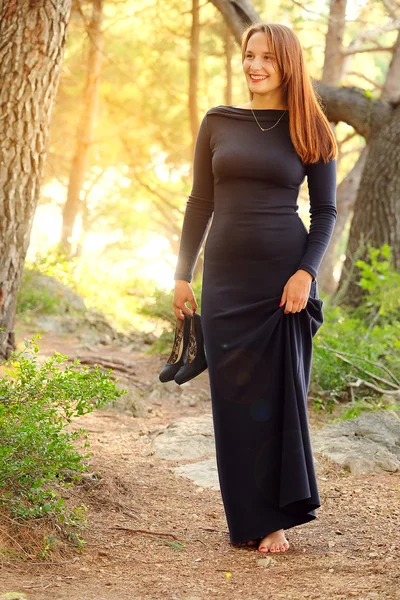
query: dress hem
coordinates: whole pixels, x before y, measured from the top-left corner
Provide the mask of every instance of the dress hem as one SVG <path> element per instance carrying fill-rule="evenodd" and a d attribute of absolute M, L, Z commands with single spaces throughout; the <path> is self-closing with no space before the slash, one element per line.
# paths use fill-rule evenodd
<path fill-rule="evenodd" d="M 255 539 L 261 539 L 273 532 L 269 531 L 260 535 L 259 531 L 254 534 L 255 535 L 246 536 L 246 539 L 242 538 L 238 538 L 234 539 L 230 537 L 230 544 L 233 545 L 242 544 Z M 272 531 L 277 531 L 283 528 L 285 531 L 294 527 L 299 526 L 319 518 L 317 515 L 307 515 L 300 521 L 293 522 L 293 524 L 286 525 L 286 527 L 278 527 Z"/>

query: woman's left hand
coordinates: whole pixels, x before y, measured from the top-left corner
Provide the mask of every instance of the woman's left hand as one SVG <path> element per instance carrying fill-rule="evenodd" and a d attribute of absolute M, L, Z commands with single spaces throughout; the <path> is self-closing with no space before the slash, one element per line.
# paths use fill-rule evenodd
<path fill-rule="evenodd" d="M 312 279 L 312 275 L 307 271 L 299 269 L 294 275 L 290 277 L 283 289 L 280 306 L 286 303 L 284 314 L 300 312 L 306 307 L 310 293 Z"/>

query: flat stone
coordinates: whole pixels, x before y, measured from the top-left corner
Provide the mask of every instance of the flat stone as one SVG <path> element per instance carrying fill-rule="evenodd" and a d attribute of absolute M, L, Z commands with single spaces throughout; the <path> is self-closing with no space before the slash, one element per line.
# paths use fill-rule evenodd
<path fill-rule="evenodd" d="M 327 425 L 321 429 L 310 432 L 313 451 L 327 456 L 336 463 L 349 468 L 352 473 L 357 474 L 376 472 L 395 472 L 400 470 L 400 419 L 394 411 L 387 410 L 362 413 L 358 418 Z M 162 433 L 154 438 L 152 444 L 155 455 L 160 458 L 177 461 L 198 460 L 189 464 L 182 464 L 171 468 L 176 473 L 189 479 L 202 488 L 220 490 L 215 452 L 215 445 L 212 415 L 211 414 L 183 418 L 171 423 Z M 314 455 L 314 464 L 317 474 L 324 470 Z"/>
<path fill-rule="evenodd" d="M 190 479 L 195 483 L 203 488 L 208 488 L 216 490 L 220 490 L 216 460 L 215 458 L 210 458 L 203 461 L 178 466 L 173 468 L 173 471 L 178 474 L 186 477 Z"/>
<path fill-rule="evenodd" d="M 186 460 L 200 458 L 206 458 L 215 455 L 215 446 L 212 414 L 193 417 L 185 417 L 169 424 L 162 434 L 154 438 L 152 445 L 156 455 L 160 458 L 171 460 Z"/>
<path fill-rule="evenodd" d="M 321 429 L 311 431 L 311 439 L 313 451 L 321 453 L 327 456 L 335 462 L 350 469 L 352 474 L 365 474 L 373 472 L 395 472 L 400 470 L 400 419 L 395 411 L 389 410 L 381 410 L 362 413 L 359 417 L 327 425 Z"/>

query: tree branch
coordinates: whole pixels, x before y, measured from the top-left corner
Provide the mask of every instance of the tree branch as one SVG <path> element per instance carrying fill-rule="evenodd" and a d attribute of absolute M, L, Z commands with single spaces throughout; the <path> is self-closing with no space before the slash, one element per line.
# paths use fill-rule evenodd
<path fill-rule="evenodd" d="M 383 5 L 384 5 L 389 15 L 390 16 L 394 19 L 400 19 L 400 4 L 398 0 L 381 0 Z"/>
<path fill-rule="evenodd" d="M 260 16 L 254 8 L 249 0 L 236 0 L 232 1 L 228 0 L 211 0 L 212 4 L 217 8 L 222 15 L 227 25 L 231 31 L 237 43 L 241 46 L 241 37 L 245 27 L 257 21 L 261 20 Z"/>
<path fill-rule="evenodd" d="M 369 41 L 376 43 L 376 39 L 380 34 L 389 32 L 400 29 L 400 18 L 395 20 L 378 27 L 364 31 L 349 44 L 348 48 L 356 47 L 361 45 L 363 43 Z"/>
<path fill-rule="evenodd" d="M 351 47 L 342 50 L 341 53 L 344 56 L 355 55 L 353 54 L 372 52 L 384 51 L 393 52 L 395 48 L 395 45 L 385 47 L 380 45 L 381 44 L 376 43 L 376 46 L 369 48 L 356 48 L 352 49 Z"/>
<path fill-rule="evenodd" d="M 373 99 L 361 88 L 354 86 L 332 86 L 315 81 L 315 87 L 318 93 L 323 99 L 326 109 L 327 117 L 330 122 L 337 123 L 342 121 L 352 126 L 357 133 L 361 135 L 368 141 L 372 131 L 376 128 L 382 126 L 385 120 L 391 115 L 392 109 L 390 105 L 378 99 Z"/>
<path fill-rule="evenodd" d="M 383 89 L 383 85 L 369 78 L 365 75 L 365 74 L 357 72 L 351 71 L 346 74 L 348 76 L 352 75 L 360 78 L 363 79 L 378 89 L 381 90 Z"/>

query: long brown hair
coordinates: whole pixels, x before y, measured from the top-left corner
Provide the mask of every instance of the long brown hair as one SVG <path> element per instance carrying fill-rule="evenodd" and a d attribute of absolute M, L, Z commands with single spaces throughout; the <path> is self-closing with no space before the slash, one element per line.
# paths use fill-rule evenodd
<path fill-rule="evenodd" d="M 305 164 L 318 162 L 321 158 L 325 163 L 338 156 L 338 149 L 336 140 L 322 106 L 321 98 L 314 87 L 305 66 L 302 47 L 298 38 L 292 29 L 284 25 L 273 23 L 256 22 L 246 28 L 242 35 L 242 62 L 244 61 L 248 42 L 251 36 L 257 32 L 265 32 L 271 50 L 275 53 L 277 66 L 280 72 L 285 101 L 288 107 L 290 134 L 295 150 Z M 250 101 L 254 95 L 250 90 Z"/>

